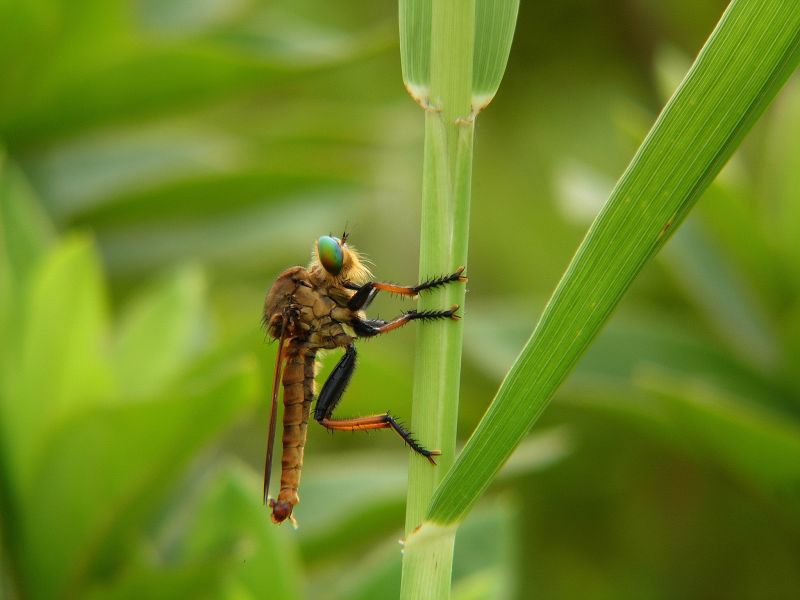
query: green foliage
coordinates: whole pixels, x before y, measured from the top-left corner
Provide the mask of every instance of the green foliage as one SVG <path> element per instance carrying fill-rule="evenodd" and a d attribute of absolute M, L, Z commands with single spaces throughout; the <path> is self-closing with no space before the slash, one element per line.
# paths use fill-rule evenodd
<path fill-rule="evenodd" d="M 0 413 L 2 426 L 2 531 L 6 566 L 16 594 L 30 598 L 77 597 L 129 598 L 155 595 L 260 596 L 301 597 L 298 558 L 291 541 L 266 519 L 254 474 L 234 464 L 223 463 L 198 481 L 190 503 L 173 496 L 175 485 L 194 454 L 222 431 L 253 401 L 256 383 L 252 362 L 234 352 L 197 352 L 207 346 L 203 275 L 196 269 L 184 269 L 156 284 L 129 303 L 117 326 L 109 320 L 103 276 L 90 239 L 83 237 L 55 241 L 17 170 L 6 164 L 2 173 L 3 249 L 2 323 L 4 336 Z M 363 468 L 347 483 L 347 470 L 332 478 L 326 473 L 335 491 L 345 483 L 352 496 L 330 495 L 319 477 L 310 477 L 309 530 L 313 536 L 304 553 L 311 557 L 326 545 L 339 551 L 341 536 L 373 515 L 377 532 L 392 526 L 383 507 L 399 506 L 405 489 L 401 467 L 389 472 L 383 466 L 373 474 Z M 553 454 L 549 443 L 532 450 L 525 472 Z M 380 474 L 389 475 L 385 495 L 378 494 Z M 359 504 L 359 513 L 348 518 L 354 504 Z"/>
<path fill-rule="evenodd" d="M 679 381 L 668 373 L 644 372 L 637 378 L 639 386 L 660 401 L 671 426 L 682 432 L 692 451 L 711 460 L 732 473 L 746 485 L 751 486 L 796 521 L 800 520 L 800 420 L 786 418 L 762 405 L 758 405 L 710 386 L 704 381 Z"/>
<path fill-rule="evenodd" d="M 125 314 L 123 327 L 112 331 L 107 312 L 103 277 L 91 242 L 83 236 L 53 243 L 17 171 L 6 164 L 2 172 L 3 258 L 2 347 L 0 409 L 2 428 L 2 523 L 4 551 L 17 593 L 34 599 L 82 595 L 97 577 L 116 578 L 136 550 L 132 535 L 142 529 L 194 453 L 233 421 L 254 395 L 255 385 L 252 365 L 233 355 L 219 356 L 195 370 L 193 357 L 185 351 L 196 336 L 192 326 L 199 320 L 202 291 L 199 272 L 189 272 L 152 291 Z"/>
<path fill-rule="evenodd" d="M 389 434 L 333 435 L 311 425 L 296 530 L 272 527 L 260 498 L 265 410 L 275 345 L 266 343 L 258 314 L 265 288 L 283 267 L 306 262 L 313 238 L 347 226 L 380 280 L 416 280 L 422 126 L 419 109 L 404 94 L 398 60 L 397 5 L 360 0 L 337 4 L 318 0 L 0 0 L 0 588 L 2 598 L 204 598 L 305 597 L 328 600 L 398 595 L 407 461 L 399 442 Z M 529 438 L 525 439 L 459 530 L 455 543 L 452 596 L 457 598 L 574 597 L 762 597 L 795 598 L 798 587 L 797 460 L 800 334 L 798 224 L 800 90 L 796 76 L 781 93 L 673 238 L 639 274 L 607 326 L 590 345 Z M 719 0 L 522 3 L 503 86 L 478 125 L 457 439 L 465 442 L 526 339 L 591 221 L 725 7 Z M 388 410 L 409 422 L 411 411 L 414 330 L 409 328 L 360 347 L 358 369 L 341 406 L 343 417 Z M 413 305 L 380 296 L 368 313 L 386 318 Z M 498 32 L 512 20 L 517 5 L 498 15 Z M 506 55 L 476 53 L 498 67 Z M 501 3 L 476 0 L 476 21 L 481 10 Z M 442 476 L 423 461 L 414 468 Z M 748 53 L 746 64 L 770 54 Z M 321 378 L 337 358 L 326 358 Z"/>
<path fill-rule="evenodd" d="M 761 5 L 733 2 L 693 66 L 648 135 L 584 240 L 547 306 L 534 333 L 507 376 L 489 410 L 433 499 L 429 514 L 430 521 L 447 525 L 458 521 L 488 485 L 492 477 L 540 415 L 551 396 L 599 330 L 645 263 L 659 250 L 727 160 L 746 132 L 800 61 L 800 14 L 779 3 Z"/>

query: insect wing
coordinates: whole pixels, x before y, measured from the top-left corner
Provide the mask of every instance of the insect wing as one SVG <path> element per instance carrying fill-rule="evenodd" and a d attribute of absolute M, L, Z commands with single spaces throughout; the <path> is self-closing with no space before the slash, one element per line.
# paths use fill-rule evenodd
<path fill-rule="evenodd" d="M 287 330 L 286 323 L 287 317 L 284 315 L 281 322 L 281 332 L 275 365 L 272 392 L 269 423 L 264 471 L 263 494 L 263 501 L 267 505 L 272 463 L 274 442 L 277 418 L 277 410 L 279 389 L 283 366 L 283 354 Z"/>

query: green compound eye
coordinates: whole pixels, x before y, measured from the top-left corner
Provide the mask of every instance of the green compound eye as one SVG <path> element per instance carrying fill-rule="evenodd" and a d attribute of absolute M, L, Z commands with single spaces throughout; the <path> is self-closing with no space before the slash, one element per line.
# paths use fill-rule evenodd
<path fill-rule="evenodd" d="M 331 274 L 335 276 L 341 272 L 343 265 L 343 252 L 338 239 L 330 236 L 321 236 L 317 242 L 317 254 L 320 261 L 324 268 Z"/>

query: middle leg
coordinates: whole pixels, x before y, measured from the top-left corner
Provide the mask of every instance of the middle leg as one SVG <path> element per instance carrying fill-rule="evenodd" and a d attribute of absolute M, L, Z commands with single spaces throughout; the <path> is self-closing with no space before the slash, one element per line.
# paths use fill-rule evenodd
<path fill-rule="evenodd" d="M 371 337 L 394 330 L 414 320 L 434 320 L 447 318 L 457 320 L 461 317 L 455 314 L 459 307 L 458 305 L 453 305 L 450 309 L 444 310 L 423 311 L 411 310 L 407 311 L 391 321 L 386 321 L 378 319 L 371 320 L 354 318 L 351 322 L 351 326 L 358 337 Z"/>

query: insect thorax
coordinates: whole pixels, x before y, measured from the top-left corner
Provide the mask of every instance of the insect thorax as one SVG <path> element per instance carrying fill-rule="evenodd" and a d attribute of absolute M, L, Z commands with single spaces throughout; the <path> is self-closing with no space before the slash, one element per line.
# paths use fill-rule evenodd
<path fill-rule="evenodd" d="M 331 349 L 350 345 L 353 341 L 354 337 L 350 324 L 356 313 L 347 308 L 347 302 L 354 292 L 339 284 L 318 277 L 301 267 L 293 267 L 279 276 L 267 295 L 264 317 L 271 337 L 280 338 L 282 323 L 285 315 L 288 334 L 298 343 L 311 347 Z"/>

